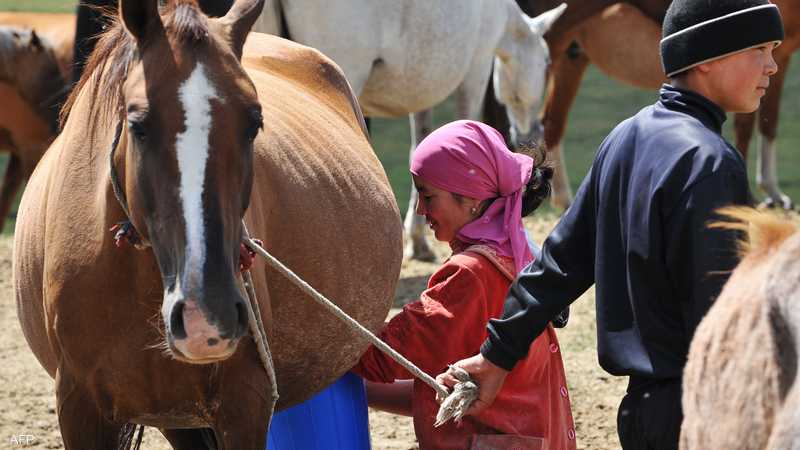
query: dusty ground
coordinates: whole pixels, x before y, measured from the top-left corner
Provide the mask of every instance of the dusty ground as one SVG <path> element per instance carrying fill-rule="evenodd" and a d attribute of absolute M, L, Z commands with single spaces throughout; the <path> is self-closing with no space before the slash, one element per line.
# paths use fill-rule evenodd
<path fill-rule="evenodd" d="M 29 351 L 18 324 L 11 286 L 11 238 L 0 238 L 0 448 L 62 448 L 54 406 L 55 404 L 52 381 Z M 624 391 L 625 380 L 607 375 L 598 367 L 595 350 L 594 291 L 590 290 L 573 306 L 569 326 L 558 333 L 564 356 L 576 425 L 579 449 L 602 450 L 618 448 L 615 426 L 616 407 Z M 410 419 L 389 414 L 370 411 L 370 420 L 373 448 L 377 450 L 408 450 L 417 448 Z M 413 300 L 425 286 L 428 277 L 437 266 L 424 263 L 405 263 L 403 268 L 396 300 L 397 305 Z M 528 228 L 540 243 L 554 223 L 554 217 L 528 222 Z M 165 450 L 170 448 L 155 430 L 149 429 L 145 435 L 144 449 Z M 440 245 L 437 250 L 442 258 L 446 257 L 447 249 Z"/>

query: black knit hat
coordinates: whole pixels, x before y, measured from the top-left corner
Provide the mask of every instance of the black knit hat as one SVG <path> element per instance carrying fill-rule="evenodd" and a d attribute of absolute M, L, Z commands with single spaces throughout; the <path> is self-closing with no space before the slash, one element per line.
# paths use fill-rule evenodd
<path fill-rule="evenodd" d="M 785 36 L 778 7 L 767 0 L 673 0 L 666 13 L 663 25 L 663 38 L 661 42 L 661 52 L 662 62 L 666 75 L 670 77 L 702 63 L 772 42 L 781 42 Z"/>

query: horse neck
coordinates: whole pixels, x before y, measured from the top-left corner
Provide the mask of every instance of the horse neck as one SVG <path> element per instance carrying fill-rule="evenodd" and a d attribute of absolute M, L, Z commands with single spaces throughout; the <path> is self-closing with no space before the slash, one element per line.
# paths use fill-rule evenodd
<path fill-rule="evenodd" d="M 83 85 L 74 102 L 64 123 L 62 133 L 65 137 L 80 136 L 80 139 L 64 139 L 75 144 L 68 144 L 64 149 L 69 158 L 85 159 L 85 166 L 90 167 L 94 173 L 100 173 L 107 172 L 108 158 L 117 124 L 120 119 L 115 108 L 103 109 L 103 102 L 95 99 L 110 95 L 110 93 L 98 92 L 99 88 L 90 81 Z M 98 76 L 98 73 L 91 76 Z"/>

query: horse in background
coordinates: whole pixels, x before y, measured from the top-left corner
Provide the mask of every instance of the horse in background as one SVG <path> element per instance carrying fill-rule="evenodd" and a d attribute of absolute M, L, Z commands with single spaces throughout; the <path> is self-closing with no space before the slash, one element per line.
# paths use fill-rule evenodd
<path fill-rule="evenodd" d="M 58 111 L 67 94 L 68 83 L 64 76 L 66 69 L 54 43 L 31 28 L 0 25 L 0 102 L 3 106 L 0 110 L 0 150 L 10 152 L 0 193 L 0 229 L 1 231 L 20 187 L 29 176 L 58 131 Z"/>
<path fill-rule="evenodd" d="M 569 113 L 586 69 L 590 63 L 595 63 L 602 72 L 614 79 L 635 87 L 654 90 L 666 81 L 659 57 L 659 44 L 661 37 L 661 24 L 671 0 L 634 0 L 623 2 L 612 0 L 595 0 L 568 8 L 564 15 L 545 36 L 553 58 L 543 108 L 539 116 L 539 123 L 533 129 L 543 130 L 543 139 L 553 160 L 557 162 L 553 183 L 553 205 L 564 209 L 571 203 L 572 195 L 564 161 L 563 140 Z M 774 52 L 780 69 L 771 79 L 771 84 L 758 112 L 751 114 L 736 114 L 735 122 L 736 144 L 746 159 L 756 115 L 763 139 L 758 159 L 757 184 L 766 193 L 765 205 L 791 208 L 793 202 L 778 189 L 776 166 L 776 135 L 781 91 L 791 54 L 800 46 L 800 2 L 796 0 L 775 0 L 781 11 L 786 31 L 786 40 Z M 507 123 L 506 114 L 501 105 L 494 101 L 492 93 L 488 91 L 483 115 L 486 121 L 502 131 Z M 520 7 L 528 14 L 537 14 L 556 4 L 558 0 L 518 0 Z"/>
<path fill-rule="evenodd" d="M 270 0 L 254 30 L 283 36 L 318 49 L 331 58 L 341 67 L 357 96 L 365 116 L 394 117 L 409 115 L 412 135 L 411 151 L 433 129 L 431 109 L 454 92 L 456 96 L 456 114 L 458 118 L 480 119 L 484 93 L 494 66 L 494 83 L 498 100 L 509 107 L 512 134 L 523 139 L 530 135 L 544 86 L 549 53 L 542 36 L 564 12 L 564 6 L 557 6 L 532 18 L 525 15 L 513 0 L 441 0 L 434 2 L 418 0 L 340 0 L 332 2 L 320 2 L 316 0 Z M 406 238 L 405 256 L 430 261 L 435 257 L 424 237 L 425 219 L 414 213 L 418 193 L 412 188 L 405 222 Z"/>
<path fill-rule="evenodd" d="M 800 351 L 800 235 L 797 224 L 769 213 L 745 209 L 728 209 L 726 215 L 735 222 L 715 225 L 743 231 L 748 236 L 742 248 L 743 258 L 724 287 L 720 295 L 698 327 L 692 340 L 683 378 L 683 419 L 680 448 L 684 450 L 705 449 L 746 450 L 787 450 L 800 448 L 800 386 L 797 381 L 798 355 Z"/>
<path fill-rule="evenodd" d="M 770 79 L 770 86 L 762 99 L 759 111 L 749 114 L 737 114 L 735 118 L 736 145 L 746 158 L 754 129 L 757 121 L 760 135 L 759 150 L 757 162 L 756 183 L 766 193 L 765 206 L 792 209 L 794 205 L 793 200 L 779 190 L 777 172 L 777 135 L 782 91 L 792 55 L 800 48 L 800 0 L 772 0 L 780 9 L 785 31 L 785 39 L 773 52 L 773 57 L 778 65 L 778 70 Z"/>
<path fill-rule="evenodd" d="M 73 57 L 73 45 L 76 30 L 75 15 L 66 13 L 41 13 L 0 11 L 0 25 L 22 27 L 29 28 L 36 31 L 37 35 L 51 44 L 62 75 L 65 80 L 71 83 L 73 80 L 72 75 Z"/>
<path fill-rule="evenodd" d="M 270 252 L 371 330 L 381 326 L 391 303 L 402 257 L 402 227 L 397 205 L 383 169 L 370 146 L 357 101 L 337 65 L 317 51 L 273 36 L 248 33 L 263 5 L 263 0 L 238 0 L 224 18 L 208 19 L 192 0 L 174 0 L 159 8 L 160 0 L 120 0 L 120 21 L 103 34 L 68 102 L 63 129 L 30 178 L 20 206 L 14 245 L 13 279 L 21 328 L 35 356 L 55 381 L 59 425 L 66 449 L 116 449 L 119 431 L 129 423 L 158 427 L 176 449 L 263 450 L 272 411 L 304 401 L 347 371 L 369 344 L 259 259 L 251 270 L 277 378 L 268 376 L 247 333 L 246 305 L 239 269 L 243 222 Z M 124 245 L 107 230 L 122 221 L 141 250 Z"/>

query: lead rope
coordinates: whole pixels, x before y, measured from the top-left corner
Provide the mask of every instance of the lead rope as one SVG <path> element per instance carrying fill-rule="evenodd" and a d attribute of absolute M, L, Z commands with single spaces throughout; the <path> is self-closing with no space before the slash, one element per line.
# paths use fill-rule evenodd
<path fill-rule="evenodd" d="M 445 423 L 451 418 L 460 421 L 467 409 L 477 397 L 478 387 L 476 383 L 470 379 L 468 373 L 462 369 L 450 366 L 459 382 L 451 394 L 446 388 L 440 385 L 429 375 L 417 367 L 410 361 L 381 340 L 370 331 L 348 315 L 339 307 L 316 290 L 269 253 L 245 233 L 245 237 L 243 241 L 247 247 L 264 257 L 269 264 L 335 316 L 343 321 L 353 329 L 362 337 L 368 340 L 376 347 L 394 360 L 416 377 L 431 387 L 436 392 L 437 398 L 442 399 L 435 426 L 439 426 Z"/>
<path fill-rule="evenodd" d="M 259 305 L 254 288 L 250 268 L 241 272 L 249 301 L 247 309 L 250 330 L 257 347 L 258 353 L 263 366 L 272 382 L 271 385 L 272 389 L 271 392 L 273 400 L 272 409 L 274 410 L 275 403 L 278 399 L 277 382 L 274 366 L 265 330 L 263 323 Z M 252 242 L 245 222 L 242 219 L 243 235 L 244 242 Z"/>

